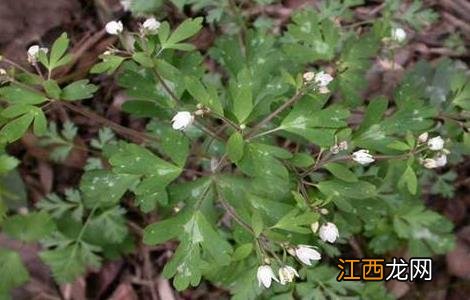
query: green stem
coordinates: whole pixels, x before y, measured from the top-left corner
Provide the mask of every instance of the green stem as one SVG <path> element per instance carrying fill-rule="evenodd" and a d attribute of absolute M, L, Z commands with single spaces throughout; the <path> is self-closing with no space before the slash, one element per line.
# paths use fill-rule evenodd
<path fill-rule="evenodd" d="M 262 137 L 263 136 L 276 132 L 282 130 L 282 127 L 276 127 L 276 128 L 262 132 L 258 134 L 257 134 L 250 138 L 250 140 L 251 140 Z"/>
<path fill-rule="evenodd" d="M 253 127 L 253 129 L 246 135 L 246 139 L 248 140 L 255 136 L 258 131 L 265 125 L 268 123 L 279 114 L 299 100 L 304 94 L 304 91 L 300 90 L 293 96 L 274 111 L 266 117 Z"/>

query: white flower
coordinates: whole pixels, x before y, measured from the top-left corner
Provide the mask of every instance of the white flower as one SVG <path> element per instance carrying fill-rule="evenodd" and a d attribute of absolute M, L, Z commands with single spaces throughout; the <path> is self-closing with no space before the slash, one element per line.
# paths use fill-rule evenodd
<path fill-rule="evenodd" d="M 321 214 L 326 215 L 329 213 L 328 209 L 324 208 L 321 208 L 320 211 Z"/>
<path fill-rule="evenodd" d="M 401 43 L 405 41 L 407 36 L 406 32 L 404 29 L 397 27 L 399 28 L 393 28 L 391 32 L 391 36 L 392 40 L 397 41 L 395 42 Z"/>
<path fill-rule="evenodd" d="M 427 142 L 427 144 L 430 150 L 437 151 L 442 150 L 444 146 L 444 140 L 439 136 L 432 138 Z"/>
<path fill-rule="evenodd" d="M 311 246 L 307 245 L 298 245 L 298 246 L 295 250 L 295 254 L 300 261 L 305 264 L 309 266 L 311 266 L 312 262 L 310 261 L 320 260 L 322 255 Z"/>
<path fill-rule="evenodd" d="M 8 75 L 7 74 L 7 73 L 5 69 L 1 68 L 0 69 L 0 76 Z"/>
<path fill-rule="evenodd" d="M 194 120 L 194 117 L 190 112 L 186 111 L 181 111 L 183 112 L 179 112 L 173 117 L 172 121 L 172 125 L 173 129 L 178 130 L 183 130 L 190 126 Z"/>
<path fill-rule="evenodd" d="M 333 79 L 333 77 L 329 74 L 326 73 L 322 71 L 315 75 L 315 82 L 319 85 L 320 89 L 322 87 L 326 87 Z"/>
<path fill-rule="evenodd" d="M 332 243 L 336 242 L 335 241 L 339 236 L 339 232 L 337 226 L 333 223 L 329 222 L 327 223 L 322 225 L 319 230 L 319 235 L 322 240 L 326 242 Z"/>
<path fill-rule="evenodd" d="M 123 32 L 123 25 L 121 21 L 110 21 L 105 25 L 105 29 L 108 34 L 114 35 L 118 35 Z"/>
<path fill-rule="evenodd" d="M 447 163 L 447 156 L 445 154 L 441 154 L 439 155 L 435 158 L 437 166 L 440 167 L 445 166 Z"/>
<path fill-rule="evenodd" d="M 278 272 L 279 274 L 279 276 L 280 284 L 285 285 L 285 284 L 293 281 L 295 277 L 300 277 L 298 273 L 293 267 L 287 265 L 285 266 L 280 268 Z"/>
<path fill-rule="evenodd" d="M 375 160 L 371 154 L 369 154 L 369 151 L 364 149 L 362 149 L 357 151 L 352 154 L 352 159 L 360 164 L 365 165 L 369 164 L 375 161 Z"/>
<path fill-rule="evenodd" d="M 319 226 L 319 222 L 315 222 L 313 223 L 312 223 L 310 227 L 313 233 L 317 233 L 315 232 L 317 231 Z"/>
<path fill-rule="evenodd" d="M 153 17 L 151 18 L 146 19 L 142 25 L 143 30 L 148 33 L 153 34 L 157 33 L 161 23 L 154 18 Z"/>
<path fill-rule="evenodd" d="M 315 73 L 310 71 L 308 72 L 307 72 L 303 74 L 303 78 L 305 82 L 311 82 L 315 77 Z"/>
<path fill-rule="evenodd" d="M 30 47 L 29 48 L 27 52 L 28 60 L 31 64 L 36 63 L 39 52 L 43 52 L 47 54 L 49 50 L 48 48 L 37 46 L 39 45 L 34 45 Z"/>
<path fill-rule="evenodd" d="M 418 136 L 418 141 L 421 143 L 425 143 L 428 139 L 429 135 L 428 132 L 425 132 L 423 133 Z"/>
<path fill-rule="evenodd" d="M 445 166 L 447 163 L 447 157 L 445 154 L 441 154 L 433 158 L 428 158 L 423 161 L 423 163 L 424 167 L 429 169 L 441 167 Z"/>
<path fill-rule="evenodd" d="M 263 265 L 258 268 L 257 273 L 257 277 L 259 285 L 259 286 L 263 285 L 265 288 L 269 288 L 271 285 L 273 279 L 277 282 L 279 282 L 274 273 L 272 269 L 269 265 Z"/>

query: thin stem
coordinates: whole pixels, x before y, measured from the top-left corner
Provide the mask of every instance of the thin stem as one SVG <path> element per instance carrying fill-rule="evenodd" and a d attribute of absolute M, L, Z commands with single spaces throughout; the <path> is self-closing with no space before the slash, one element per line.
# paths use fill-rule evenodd
<path fill-rule="evenodd" d="M 234 128 L 235 130 L 239 131 L 241 130 L 239 126 L 235 123 L 229 119 L 224 116 L 214 112 L 211 112 L 214 116 L 222 120 L 230 126 Z"/>
<path fill-rule="evenodd" d="M 327 159 L 322 161 L 317 164 L 312 168 L 301 174 L 301 177 L 305 177 L 311 173 L 321 168 L 325 165 L 332 162 L 336 162 L 349 161 L 353 159 L 350 155 L 346 155 L 348 156 L 335 157 L 331 159 Z M 406 159 L 421 152 L 426 149 L 420 149 L 422 150 L 415 151 L 411 151 L 411 152 L 399 155 L 375 155 L 373 156 L 376 161 L 382 160 L 393 159 L 400 159 L 398 160 Z"/>
<path fill-rule="evenodd" d="M 98 203 L 96 203 L 90 212 L 90 213 L 87 218 L 77 237 L 77 241 L 80 242 L 82 237 L 85 232 L 86 229 L 88 225 L 91 220 L 91 219 L 98 207 Z"/>
<path fill-rule="evenodd" d="M 238 214 L 233 207 L 231 207 L 229 203 L 228 203 L 221 197 L 219 197 L 219 201 L 222 205 L 227 213 L 241 226 L 247 231 L 255 236 L 254 230 L 251 227 L 251 226 L 241 219 L 241 218 Z"/>
<path fill-rule="evenodd" d="M 270 114 L 257 124 L 256 124 L 250 132 L 246 135 L 246 139 L 248 140 L 252 138 L 264 125 L 268 123 L 279 114 L 299 100 L 304 94 L 304 92 L 303 91 L 299 91 L 287 101 Z"/>
<path fill-rule="evenodd" d="M 282 130 L 282 127 L 276 127 L 276 128 L 262 132 L 253 136 L 250 138 L 251 140 L 262 137 L 263 136 L 276 132 Z"/>
<path fill-rule="evenodd" d="M 148 134 L 131 129 L 114 122 L 85 108 L 77 106 L 73 104 L 66 101 L 65 100 L 57 103 L 64 106 L 69 109 L 86 117 L 96 121 L 105 125 L 113 129 L 117 132 L 125 136 L 131 137 L 133 139 L 139 142 L 143 140 L 159 142 L 159 138 Z"/>
<path fill-rule="evenodd" d="M 165 81 L 158 72 L 154 69 L 152 69 L 152 71 L 154 75 L 161 84 L 165 90 L 175 102 L 177 104 L 181 103 L 180 102 L 179 98 L 175 95 L 171 89 L 167 84 Z"/>
<path fill-rule="evenodd" d="M 12 66 L 17 68 L 21 70 L 26 73 L 30 73 L 31 75 L 31 72 L 25 68 L 13 61 L 5 57 L 2 57 L 1 61 L 2 61 L 11 65 Z"/>
<path fill-rule="evenodd" d="M 180 100 L 167 84 L 165 81 L 158 72 L 157 70 L 153 69 L 152 70 L 152 71 L 157 79 L 161 84 L 165 90 L 175 102 L 175 104 L 179 105 L 181 101 Z M 220 140 L 224 140 L 222 138 L 217 135 L 198 121 L 196 120 L 194 125 L 209 135 Z"/>

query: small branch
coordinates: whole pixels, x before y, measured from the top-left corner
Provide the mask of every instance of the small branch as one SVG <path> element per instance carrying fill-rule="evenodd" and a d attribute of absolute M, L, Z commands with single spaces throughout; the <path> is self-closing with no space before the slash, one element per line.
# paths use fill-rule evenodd
<path fill-rule="evenodd" d="M 279 107 L 269 115 L 253 127 L 253 129 L 246 135 L 246 139 L 248 140 L 252 138 L 262 127 L 268 123 L 279 114 L 299 100 L 304 94 L 304 92 L 302 91 L 298 91 L 295 95 Z"/>
<path fill-rule="evenodd" d="M 241 219 L 241 218 L 232 206 L 228 203 L 221 197 L 219 197 L 219 201 L 222 205 L 227 213 L 241 226 L 246 230 L 252 234 L 255 235 L 255 234 L 251 226 Z"/>
<path fill-rule="evenodd" d="M 167 84 L 165 81 L 158 72 L 154 69 L 152 69 L 152 71 L 157 79 L 161 84 L 165 90 L 175 102 L 177 104 L 181 103 L 180 102 L 179 98 L 175 95 L 171 89 Z"/>
<path fill-rule="evenodd" d="M 125 127 L 91 111 L 87 109 L 73 104 L 69 102 L 64 101 L 60 101 L 59 104 L 62 105 L 71 110 L 95 121 L 103 124 L 113 129 L 117 132 L 123 135 L 128 137 L 137 142 L 142 142 L 142 140 L 152 141 L 156 142 L 160 141 L 158 137 L 154 136 L 141 132 Z"/>
<path fill-rule="evenodd" d="M 150 292 L 152 300 L 156 300 L 160 299 L 158 297 L 156 288 L 155 283 L 153 277 L 153 270 L 152 266 L 149 252 L 146 246 L 142 246 L 142 248 L 141 248 L 144 261 L 144 271 L 148 284 L 148 288 Z"/>

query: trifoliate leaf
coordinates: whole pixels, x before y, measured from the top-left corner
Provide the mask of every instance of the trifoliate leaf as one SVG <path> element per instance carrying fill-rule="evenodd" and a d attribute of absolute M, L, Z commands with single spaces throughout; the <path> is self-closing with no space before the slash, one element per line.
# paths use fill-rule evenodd
<path fill-rule="evenodd" d="M 158 175 L 160 180 L 161 186 L 164 186 L 176 178 L 182 172 L 181 168 L 174 165 L 161 159 L 150 151 L 142 147 L 135 144 L 123 144 L 119 151 L 110 157 L 109 161 L 113 166 L 116 173 L 140 175 Z"/>
<path fill-rule="evenodd" d="M 15 215 L 6 219 L 3 224 L 3 229 L 6 234 L 16 239 L 28 242 L 38 241 L 39 240 L 46 237 L 56 229 L 56 226 L 52 219 L 50 215 L 44 211 L 39 212 L 35 212 L 25 215 Z"/>
<path fill-rule="evenodd" d="M 373 197 L 377 195 L 376 187 L 372 184 L 368 182 L 364 181 L 348 182 L 343 181 L 334 179 L 335 180 L 329 180 L 318 183 L 318 187 L 322 193 L 328 196 L 343 197 L 355 199 L 361 199 Z"/>
<path fill-rule="evenodd" d="M 25 133 L 28 129 L 34 119 L 34 114 L 31 112 L 29 112 L 17 118 L 8 123 L 0 129 L 0 141 L 9 142 L 13 142 L 21 138 Z"/>
<path fill-rule="evenodd" d="M 202 237 L 201 245 L 205 252 L 209 253 L 219 265 L 226 265 L 230 264 L 232 249 L 231 245 L 217 232 L 200 211 L 195 213 L 196 223 L 197 221 L 197 227 L 193 227 L 199 231 Z"/>
<path fill-rule="evenodd" d="M 177 27 L 169 37 L 170 38 L 161 41 L 161 45 L 163 49 L 168 49 L 170 48 L 184 50 L 190 50 L 188 49 L 184 49 L 178 48 L 178 43 L 193 36 L 198 32 L 199 32 L 202 27 L 203 18 L 199 17 L 194 19 L 187 19 Z M 160 39 L 163 35 L 159 35 Z"/>
<path fill-rule="evenodd" d="M 80 194 L 80 192 L 76 190 L 71 190 L 69 189 L 65 191 L 65 197 L 64 199 L 55 194 L 49 194 L 38 203 L 37 207 L 49 213 L 52 217 L 57 218 L 63 217 L 66 213 L 70 213 L 70 214 L 75 220 L 80 221 L 82 218 L 84 209 Z"/>
<path fill-rule="evenodd" d="M 238 119 L 239 123 L 243 123 L 247 119 L 251 112 L 253 108 L 252 80 L 252 76 L 248 68 L 244 68 L 238 73 L 237 78 L 232 80 L 229 87 L 230 92 L 232 101 L 232 109 L 233 113 Z"/>
<path fill-rule="evenodd" d="M 99 74 L 104 73 L 111 74 L 115 72 L 126 58 L 118 56 L 112 55 L 104 55 L 102 58 L 102 62 L 98 63 L 99 64 L 94 65 L 90 71 L 90 73 L 95 74 Z"/>
<path fill-rule="evenodd" d="M 4 174 L 14 169 L 20 162 L 19 160 L 12 156 L 7 155 L 5 154 L 1 154 L 0 157 L 0 174 Z"/>
<path fill-rule="evenodd" d="M 127 235 L 128 231 L 126 224 L 126 220 L 124 216 L 125 212 L 123 208 L 116 206 L 94 215 L 89 222 L 87 230 L 95 230 L 103 232 L 103 236 L 106 242 L 111 243 L 119 243 L 123 241 Z"/>
<path fill-rule="evenodd" d="M 169 156 L 174 163 L 181 167 L 185 165 L 189 152 L 190 142 L 185 134 L 179 131 L 175 130 L 168 125 L 155 122 L 151 122 L 147 127 L 149 131 L 156 135 L 160 137 L 160 145 L 164 153 Z"/>
<path fill-rule="evenodd" d="M 310 225 L 315 222 L 319 219 L 319 215 L 315 213 L 310 211 L 302 212 L 298 209 L 293 209 L 285 215 L 273 226 L 271 228 L 283 229 L 284 230 L 302 234 L 310 234 L 311 230 Z"/>
<path fill-rule="evenodd" d="M 74 101 L 79 100 L 91 98 L 96 91 L 99 90 L 97 86 L 89 83 L 89 80 L 84 79 L 86 80 L 82 80 L 76 81 L 66 86 L 62 91 L 61 95 L 61 99 L 70 101 Z"/>
<path fill-rule="evenodd" d="M 357 182 L 358 180 L 357 176 L 352 172 L 345 166 L 343 164 L 337 163 L 329 163 L 324 166 L 324 167 L 336 177 L 341 180 L 349 182 Z"/>
<path fill-rule="evenodd" d="M 160 244 L 174 238 L 178 237 L 183 231 L 183 225 L 189 220 L 190 216 L 188 213 L 179 213 L 178 215 L 147 226 L 144 231 L 144 235 L 143 240 L 145 244 L 150 245 L 155 245 Z"/>
<path fill-rule="evenodd" d="M 48 69 L 51 70 L 66 64 L 70 62 L 71 58 L 69 55 L 65 55 L 67 49 L 69 45 L 69 40 L 66 33 L 63 33 L 54 43 L 52 46 L 51 51 L 49 58 L 49 62 Z"/>
<path fill-rule="evenodd" d="M 0 249 L 0 294 L 8 293 L 12 289 L 22 285 L 29 280 L 29 274 L 22 261 L 20 256 L 17 252 L 1 248 Z"/>
<path fill-rule="evenodd" d="M 402 187 L 406 186 L 411 195 L 415 195 L 417 192 L 417 186 L 418 184 L 416 175 L 412 167 L 408 166 L 399 181 L 398 186 Z"/>
<path fill-rule="evenodd" d="M 312 63 L 318 60 L 329 60 L 334 57 L 336 48 L 340 37 L 337 26 L 329 19 L 320 20 L 318 14 L 313 10 L 304 9 L 293 15 L 293 24 L 288 25 L 288 30 L 285 39 L 287 42 L 284 44 L 283 49 L 290 57 L 303 63 Z"/>
<path fill-rule="evenodd" d="M 235 162 L 239 161 L 242 157 L 243 155 L 244 143 L 243 136 L 238 132 L 234 132 L 231 136 L 227 142 L 226 149 L 227 154 L 231 161 Z"/>
<path fill-rule="evenodd" d="M 40 252 L 39 256 L 52 270 L 53 275 L 56 281 L 60 283 L 66 283 L 71 282 L 81 275 L 83 275 L 88 267 L 98 268 L 101 264 L 101 260 L 99 256 L 94 253 L 100 251 L 100 248 L 83 242 L 74 242 L 62 248 L 58 248 L 51 250 Z"/>
<path fill-rule="evenodd" d="M 159 175 L 148 175 L 141 181 L 133 191 L 137 197 L 136 201 L 142 211 L 146 213 L 151 211 L 155 208 L 157 203 L 165 207 L 168 203 L 168 196 L 164 186 Z"/>
<path fill-rule="evenodd" d="M 365 73 L 371 65 L 373 56 L 374 56 L 379 48 L 380 42 L 379 38 L 371 34 L 369 34 L 360 38 L 353 37 L 348 40 L 344 46 L 341 54 L 339 66 L 340 70 L 339 75 L 337 78 L 339 89 L 346 102 L 350 104 L 358 104 L 362 101 L 360 93 L 367 86 L 367 80 L 365 80 Z"/>
<path fill-rule="evenodd" d="M 47 80 L 43 82 L 44 91 L 45 90 L 48 97 L 52 99 L 60 99 L 61 90 L 58 84 L 55 80 Z"/>
<path fill-rule="evenodd" d="M 349 115 L 349 111 L 339 106 L 334 105 L 319 111 L 315 110 L 314 102 L 311 98 L 305 97 L 298 102 L 293 109 L 284 119 L 278 128 L 301 136 L 311 142 L 324 147 L 333 145 L 335 132 L 339 128 L 347 126 L 346 119 Z"/>
<path fill-rule="evenodd" d="M 93 208 L 98 203 L 99 207 L 104 207 L 116 204 L 128 189 L 135 185 L 138 180 L 138 176 L 129 174 L 117 174 L 104 170 L 94 170 L 85 173 L 82 178 L 80 185 L 80 188 L 84 195 L 84 203 L 87 208 Z"/>
<path fill-rule="evenodd" d="M 196 78 L 191 76 L 187 76 L 184 80 L 186 88 L 193 98 L 198 102 L 206 106 L 212 110 L 219 115 L 223 115 L 223 109 L 222 105 L 220 101 L 217 97 L 213 97 L 207 90 L 205 86 Z"/>
<path fill-rule="evenodd" d="M 244 244 L 235 249 L 232 258 L 233 261 L 239 261 L 249 256 L 253 250 L 253 244 L 251 243 L 248 243 Z"/>
<path fill-rule="evenodd" d="M 190 240 L 186 240 L 179 244 L 179 245 L 171 259 L 165 266 L 163 270 L 163 275 L 167 278 L 174 277 L 173 284 L 177 290 L 184 290 L 190 285 L 194 286 L 198 285 L 201 279 L 201 265 L 202 263 L 200 249 L 199 245 L 194 245 Z"/>
<path fill-rule="evenodd" d="M 47 99 L 45 96 L 33 90 L 28 89 L 16 84 L 13 84 L 8 86 L 0 88 L 0 94 L 1 98 L 13 104 L 29 104 L 31 105 L 40 104 L 46 101 Z"/>

